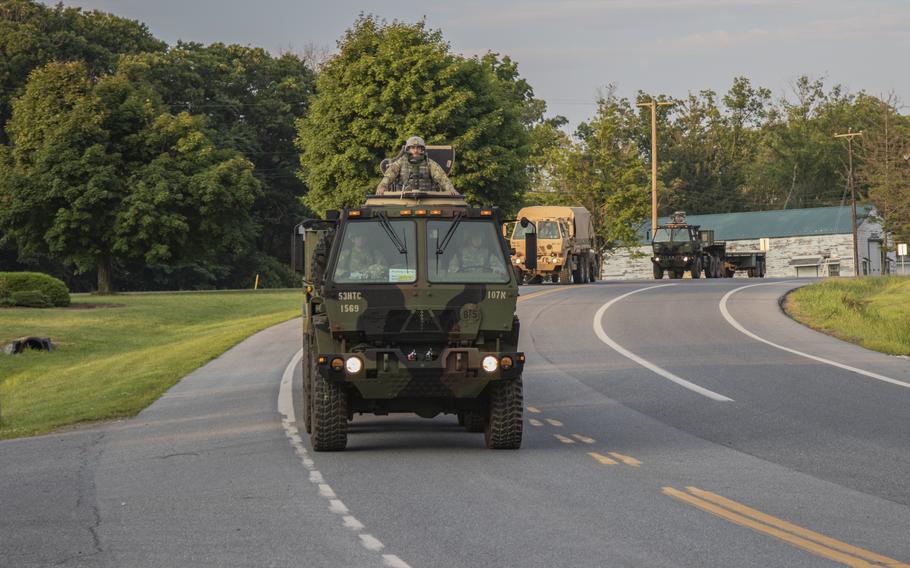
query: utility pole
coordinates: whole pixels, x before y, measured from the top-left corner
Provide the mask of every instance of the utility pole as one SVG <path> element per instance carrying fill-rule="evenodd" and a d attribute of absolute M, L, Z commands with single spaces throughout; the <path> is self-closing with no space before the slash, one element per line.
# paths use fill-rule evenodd
<path fill-rule="evenodd" d="M 650 107 L 651 113 L 651 143 L 652 197 L 651 234 L 652 240 L 656 233 L 658 216 L 657 211 L 658 207 L 657 190 L 657 139 L 656 116 L 656 110 L 658 106 L 670 106 L 675 103 L 669 102 L 659 102 L 652 99 L 649 103 L 636 103 L 640 107 Z"/>
<path fill-rule="evenodd" d="M 853 162 L 852 158 L 853 154 L 852 143 L 854 137 L 863 136 L 863 131 L 852 133 L 852 128 L 848 128 L 848 133 L 834 135 L 835 138 L 846 138 L 848 145 L 848 183 L 851 194 L 852 220 L 853 258 L 854 268 L 854 276 L 860 276 L 859 265 L 857 230 L 856 199 L 854 184 L 853 167 Z"/>

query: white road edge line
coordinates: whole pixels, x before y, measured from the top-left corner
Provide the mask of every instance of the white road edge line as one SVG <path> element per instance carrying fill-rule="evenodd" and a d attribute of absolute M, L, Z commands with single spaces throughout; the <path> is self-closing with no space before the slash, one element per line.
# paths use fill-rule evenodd
<path fill-rule="evenodd" d="M 355 531 L 361 531 L 365 529 L 364 525 L 350 514 L 349 510 L 325 481 L 321 473 L 315 469 L 315 464 L 308 456 L 306 449 L 302 447 L 302 442 L 296 423 L 296 418 L 293 403 L 293 395 L 292 381 L 295 368 L 302 361 L 303 353 L 302 349 L 296 352 L 284 370 L 279 388 L 277 406 L 279 413 L 283 416 L 282 425 L 292 446 L 301 457 L 303 466 L 310 471 L 309 480 L 313 483 L 318 485 L 320 496 L 328 500 L 330 505 L 329 510 L 336 514 L 343 515 L 343 527 Z M 361 532 L 358 536 L 363 547 L 371 551 L 378 552 L 384 548 L 384 544 L 371 534 Z M 395 555 L 389 554 L 382 554 L 383 563 L 392 568 L 411 568 L 408 564 Z"/>
<path fill-rule="evenodd" d="M 593 328 L 595 333 L 600 340 L 625 357 L 646 368 L 658 375 L 676 384 L 715 401 L 726 402 L 733 402 L 733 399 L 707 389 L 684 379 L 652 363 L 624 348 L 607 335 L 602 326 L 601 320 L 605 312 L 614 304 L 629 296 L 650 290 L 674 285 L 676 284 L 662 284 L 634 290 L 619 296 L 609 301 L 599 308 L 595 314 L 593 322 Z"/>
<path fill-rule="evenodd" d="M 905 382 L 872 372 L 861 369 L 783 346 L 760 337 L 744 328 L 729 312 L 727 308 L 727 303 L 730 297 L 735 293 L 751 287 L 777 284 L 788 282 L 778 282 L 751 284 L 734 289 L 725 294 L 719 304 L 721 313 L 728 323 L 743 334 L 753 339 L 784 351 L 825 364 L 881 381 L 910 389 L 910 383 Z"/>

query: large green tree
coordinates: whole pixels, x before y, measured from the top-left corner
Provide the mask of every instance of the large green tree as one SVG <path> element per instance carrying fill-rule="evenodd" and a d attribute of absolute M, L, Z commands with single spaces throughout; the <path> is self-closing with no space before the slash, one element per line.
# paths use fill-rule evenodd
<path fill-rule="evenodd" d="M 454 186 L 473 201 L 514 207 L 528 183 L 527 159 L 531 151 L 530 129 L 542 119 L 544 105 L 533 97 L 532 89 L 519 75 L 515 61 L 493 54 L 468 59 L 452 53 L 439 30 L 428 30 L 424 23 L 383 22 L 374 17 L 362 16 L 338 43 L 339 52 L 320 69 L 315 96 L 306 117 L 298 121 L 301 175 L 309 188 L 305 203 L 317 212 L 362 202 L 364 194 L 371 193 L 380 179 L 379 161 L 395 154 L 409 135 L 420 134 L 430 143 L 454 144 L 457 156 L 452 174 Z"/>
<path fill-rule="evenodd" d="M 8 129 L 13 145 L 0 180 L 0 228 L 6 240 L 14 240 L 22 252 L 43 251 L 64 262 L 75 264 L 81 271 L 97 268 L 99 293 L 111 292 L 114 260 L 130 260 L 148 263 L 212 262 L 220 255 L 230 255 L 247 250 L 256 230 L 247 211 L 259 193 L 259 184 L 252 175 L 253 165 L 235 151 L 216 148 L 201 116 L 168 113 L 153 87 L 119 74 L 94 77 L 83 63 L 52 63 L 32 73 L 23 96 L 16 100 Z"/>
<path fill-rule="evenodd" d="M 259 228 L 257 247 L 261 254 L 279 258 L 286 265 L 289 258 L 289 230 L 307 213 L 300 200 L 306 188 L 296 174 L 299 156 L 294 146 L 295 121 L 306 113 L 315 84 L 315 74 L 298 56 L 288 53 L 275 56 L 260 48 L 216 43 L 206 46 L 194 43 L 179 43 L 164 53 L 149 53 L 122 57 L 117 72 L 133 80 L 150 83 L 172 113 L 187 112 L 204 117 L 219 146 L 238 150 L 255 165 L 254 174 L 261 184 L 263 190 L 251 209 L 253 219 Z M 268 260 L 258 259 L 266 267 L 253 267 L 254 271 L 268 269 Z"/>
<path fill-rule="evenodd" d="M 884 229 L 892 234 L 895 242 L 910 243 L 910 118 L 899 113 L 895 99 L 876 100 L 872 103 L 877 110 L 875 117 L 866 128 L 862 139 L 856 141 L 857 151 L 860 161 L 856 177 L 858 186 L 863 191 L 868 191 L 869 196 L 883 222 Z"/>
<path fill-rule="evenodd" d="M 593 223 L 604 249 L 611 250 L 621 246 L 635 246 L 638 240 L 637 229 L 648 216 L 650 205 L 649 177 L 647 167 L 635 141 L 635 133 L 640 125 L 636 111 L 627 99 L 617 97 L 611 88 L 598 102 L 598 109 L 594 119 L 580 124 L 576 132 L 576 141 L 565 141 L 551 180 L 552 189 L 545 201 L 552 204 L 585 206 L 591 213 Z"/>
<path fill-rule="evenodd" d="M 114 72 L 119 54 L 165 50 L 165 44 L 152 36 L 144 24 L 97 11 L 84 12 L 78 8 L 68 8 L 60 4 L 50 7 L 33 0 L 0 0 L 0 144 L 7 139 L 3 128 L 10 117 L 12 99 L 22 93 L 31 71 L 52 61 L 84 61 L 91 76 Z"/>

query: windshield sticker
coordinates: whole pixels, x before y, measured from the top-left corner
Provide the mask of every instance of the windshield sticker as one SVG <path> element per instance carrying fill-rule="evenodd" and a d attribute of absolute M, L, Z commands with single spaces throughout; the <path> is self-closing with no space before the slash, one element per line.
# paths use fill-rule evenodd
<path fill-rule="evenodd" d="M 413 282 L 416 278 L 416 269 L 400 268 L 390 268 L 388 273 L 389 283 L 408 282 Z"/>

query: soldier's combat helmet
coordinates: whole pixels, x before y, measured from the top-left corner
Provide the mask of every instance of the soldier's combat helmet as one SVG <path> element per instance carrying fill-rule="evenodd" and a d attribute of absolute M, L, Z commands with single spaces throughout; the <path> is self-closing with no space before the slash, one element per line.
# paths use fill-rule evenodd
<path fill-rule="evenodd" d="M 419 147 L 425 150 L 426 146 L 425 141 L 421 137 L 417 136 L 412 136 L 407 139 L 405 146 L 406 150 L 412 147 Z"/>

